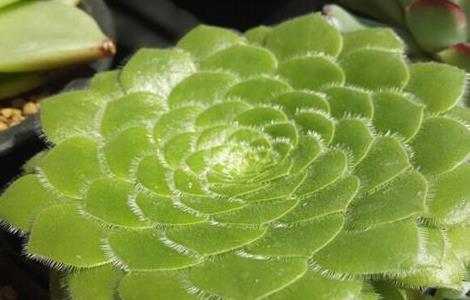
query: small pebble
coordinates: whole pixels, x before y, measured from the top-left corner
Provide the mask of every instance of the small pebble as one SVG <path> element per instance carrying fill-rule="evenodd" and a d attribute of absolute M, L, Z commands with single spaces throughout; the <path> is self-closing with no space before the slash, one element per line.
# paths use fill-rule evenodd
<path fill-rule="evenodd" d="M 33 102 L 27 102 L 23 107 L 23 114 L 26 116 L 28 116 L 37 112 L 38 110 L 38 105 Z"/>
<path fill-rule="evenodd" d="M 5 123 L 0 121 L 0 131 L 3 131 L 7 129 L 8 127 L 6 123 L 5 125 Z"/>

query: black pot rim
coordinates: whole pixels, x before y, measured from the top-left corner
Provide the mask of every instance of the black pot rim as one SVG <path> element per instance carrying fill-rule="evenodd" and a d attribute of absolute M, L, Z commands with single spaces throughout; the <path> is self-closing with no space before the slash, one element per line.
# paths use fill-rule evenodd
<path fill-rule="evenodd" d="M 0 134 L 0 157 L 4 156 L 17 149 L 31 140 L 41 138 L 42 133 L 41 129 L 39 113 L 37 113 L 27 118 L 19 124 L 8 129 Z M 104 0 L 82 0 L 80 6 L 82 9 L 94 18 L 104 33 L 109 37 L 114 40 L 116 39 L 116 35 L 114 23 L 110 12 Z M 112 58 L 108 58 L 89 64 L 89 68 L 95 72 L 98 72 L 108 70 L 112 64 Z M 77 87 L 77 82 L 84 79 L 74 79 L 64 88 L 64 91 L 78 88 Z"/>

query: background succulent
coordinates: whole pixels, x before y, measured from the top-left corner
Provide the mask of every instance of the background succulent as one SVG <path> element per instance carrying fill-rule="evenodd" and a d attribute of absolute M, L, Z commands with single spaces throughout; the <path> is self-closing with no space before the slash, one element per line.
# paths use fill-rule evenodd
<path fill-rule="evenodd" d="M 342 34 L 317 13 L 287 21 L 272 28 L 261 26 L 242 34 L 220 28 L 201 25 L 186 35 L 174 49 L 141 49 L 121 70 L 96 75 L 87 91 L 73 91 L 44 101 L 41 116 L 45 137 L 55 146 L 26 165 L 27 174 L 13 183 L 0 198 L 0 217 L 11 230 L 27 235 L 26 254 L 43 262 L 62 272 L 62 282 L 73 299 L 198 299 L 382 299 L 422 299 L 420 287 L 448 288 L 456 298 L 464 285 L 469 252 L 470 167 L 465 160 L 470 151 L 469 110 L 457 105 L 465 90 L 466 72 L 454 67 L 435 63 L 406 64 L 402 41 L 389 29 L 369 29 Z"/>
<path fill-rule="evenodd" d="M 76 6 L 79 0 L 53 0 L 37 1 L 15 0 L 0 0 L 0 34 L 1 38 L 0 51 L 0 99 L 11 97 L 30 90 L 56 78 L 61 76 L 67 67 L 113 55 L 115 51 L 113 42 L 103 34 L 98 26 L 92 18 Z"/>
<path fill-rule="evenodd" d="M 411 54 L 417 54 L 435 59 L 470 70 L 470 45 L 468 41 L 470 34 L 469 14 L 470 10 L 470 2 L 466 0 L 347 0 L 337 0 L 340 4 L 377 20 L 396 27 L 398 31 L 408 42 Z M 380 26 L 382 25 L 364 20 L 359 21 L 368 26 Z"/>

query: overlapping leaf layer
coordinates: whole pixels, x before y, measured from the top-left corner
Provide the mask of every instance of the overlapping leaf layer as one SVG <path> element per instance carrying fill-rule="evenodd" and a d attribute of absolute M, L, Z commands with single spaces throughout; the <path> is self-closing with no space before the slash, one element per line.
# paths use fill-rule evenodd
<path fill-rule="evenodd" d="M 224 29 L 201 25 L 184 37 L 174 49 L 141 49 L 122 70 L 100 74 L 93 79 L 89 90 L 70 92 L 45 101 L 41 113 L 44 134 L 56 146 L 27 165 L 29 172 L 7 188 L 0 201 L 0 218 L 19 231 L 28 234 L 27 252 L 31 257 L 48 262 L 66 272 L 65 282 L 73 299 L 266 299 L 408 299 L 419 287 L 461 288 L 470 254 L 468 239 L 470 214 L 470 167 L 465 160 L 470 151 L 470 111 L 457 105 L 465 89 L 466 73 L 454 67 L 432 63 L 408 64 L 403 56 L 403 44 L 390 29 L 368 29 L 342 35 L 318 13 L 287 21 L 273 28 L 257 27 L 243 35 Z"/>

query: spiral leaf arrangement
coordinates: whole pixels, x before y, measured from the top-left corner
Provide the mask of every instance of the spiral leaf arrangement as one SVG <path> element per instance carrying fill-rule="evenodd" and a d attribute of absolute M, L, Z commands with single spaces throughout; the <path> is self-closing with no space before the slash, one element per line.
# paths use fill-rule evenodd
<path fill-rule="evenodd" d="M 319 14 L 311 14 L 271 27 L 258 27 L 243 34 L 220 28 L 201 25 L 186 35 L 174 49 L 142 49 L 121 70 L 99 74 L 93 79 L 88 90 L 65 93 L 43 102 L 41 118 L 46 138 L 55 146 L 26 165 L 30 172 L 13 183 L 0 199 L 0 218 L 14 230 L 27 235 L 26 254 L 64 272 L 63 282 L 73 299 L 289 299 L 410 299 L 418 297 L 421 286 L 461 289 L 470 257 L 470 184 L 470 167 L 465 160 L 470 151 L 470 110 L 456 105 L 464 94 L 466 72 L 451 66 L 434 63 L 408 64 L 403 56 L 403 42 L 389 29 L 366 29 L 342 35 Z"/>

